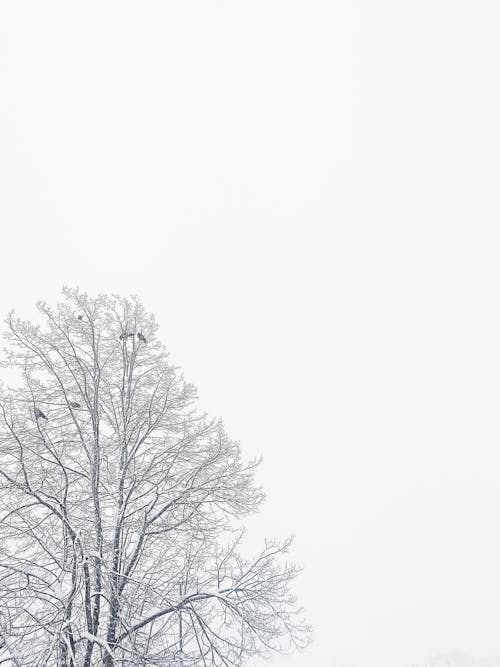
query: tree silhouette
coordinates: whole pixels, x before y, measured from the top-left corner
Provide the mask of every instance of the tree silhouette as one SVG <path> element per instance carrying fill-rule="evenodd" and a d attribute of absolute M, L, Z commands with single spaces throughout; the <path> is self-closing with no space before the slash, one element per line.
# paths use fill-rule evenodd
<path fill-rule="evenodd" d="M 4 366 L 15 369 L 17 377 L 13 387 L 2 387 L 0 400 L 0 661 L 20 667 L 43 666 L 67 667 L 161 665 L 243 665 L 254 656 L 308 644 L 308 629 L 289 587 L 298 570 L 280 558 L 291 542 L 268 541 L 254 559 L 242 556 L 242 519 L 259 508 L 264 496 L 253 480 L 258 461 L 243 462 L 238 444 L 229 438 L 220 421 L 212 420 L 195 407 L 196 391 L 170 362 L 163 345 L 156 339 L 157 327 L 138 300 L 104 295 L 94 298 L 73 289 L 63 289 L 65 299 L 54 308 L 38 303 L 44 324 L 37 325 L 9 316 Z M 141 331 L 140 338 L 122 333 Z"/>

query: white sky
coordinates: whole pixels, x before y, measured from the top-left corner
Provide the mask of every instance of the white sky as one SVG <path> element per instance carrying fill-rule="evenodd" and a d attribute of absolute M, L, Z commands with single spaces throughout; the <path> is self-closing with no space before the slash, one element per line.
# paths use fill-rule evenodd
<path fill-rule="evenodd" d="M 316 634 L 309 654 L 271 661 L 274 667 L 411 667 L 438 653 L 465 652 L 478 661 L 500 652 L 500 357 L 498 192 L 500 153 L 499 34 L 500 4 L 484 0 L 338 1 L 30 2 L 7 0 L 0 4 L 0 310 L 30 314 L 35 299 L 55 300 L 63 283 L 89 290 L 139 294 L 161 324 L 162 337 L 190 380 L 199 386 L 202 406 L 221 417 L 248 455 L 264 454 L 260 478 L 269 495 L 265 510 L 250 525 L 254 536 L 296 534 L 294 558 L 305 566 L 298 589 Z"/>

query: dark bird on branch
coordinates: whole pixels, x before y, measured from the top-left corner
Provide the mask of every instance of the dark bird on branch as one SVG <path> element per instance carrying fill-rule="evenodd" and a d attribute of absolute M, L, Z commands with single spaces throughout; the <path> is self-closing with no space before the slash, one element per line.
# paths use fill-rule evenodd
<path fill-rule="evenodd" d="M 83 315 L 79 314 L 77 317 L 78 320 L 83 320 Z"/>
<path fill-rule="evenodd" d="M 139 332 L 137 335 L 139 340 L 143 343 L 147 343 L 146 339 L 143 334 Z"/>
<path fill-rule="evenodd" d="M 76 402 L 70 402 L 70 406 L 75 409 L 78 409 L 82 407 L 80 403 Z"/>
<path fill-rule="evenodd" d="M 34 411 L 35 417 L 37 420 L 41 418 L 45 419 L 46 420 L 48 419 L 44 413 L 38 408 L 35 407 Z"/>

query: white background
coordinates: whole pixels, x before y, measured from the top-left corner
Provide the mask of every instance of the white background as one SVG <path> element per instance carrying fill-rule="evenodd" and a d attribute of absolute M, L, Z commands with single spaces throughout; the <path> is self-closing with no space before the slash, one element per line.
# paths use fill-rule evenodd
<path fill-rule="evenodd" d="M 499 129 L 499 3 L 485 0 L 272 1 L 24 2 L 8 0 L 0 4 L 0 311 L 32 315 L 36 299 L 56 300 L 63 283 L 96 292 L 137 293 L 161 323 L 161 337 L 200 392 L 201 405 L 224 421 L 247 455 L 264 454 L 259 478 L 269 494 L 263 512 L 249 523 L 252 536 L 296 534 L 294 557 L 305 569 L 297 588 L 314 629 L 314 643 L 307 654 L 272 660 L 274 667 L 410 667 L 440 653 L 470 653 L 470 665 L 500 652 L 500 394 Z"/>

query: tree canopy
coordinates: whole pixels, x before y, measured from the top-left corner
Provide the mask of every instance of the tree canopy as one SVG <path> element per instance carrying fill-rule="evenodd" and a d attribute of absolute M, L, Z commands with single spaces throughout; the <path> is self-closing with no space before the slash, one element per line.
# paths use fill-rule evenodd
<path fill-rule="evenodd" d="M 157 324 L 136 298 L 100 295 L 96 298 L 66 287 L 63 301 L 54 307 L 39 302 L 40 325 L 9 316 L 3 366 L 15 370 L 16 380 L 0 392 L 0 663 L 19 667 L 162 666 L 233 666 L 247 664 L 252 657 L 308 644 L 308 630 L 290 587 L 298 570 L 282 558 L 291 541 L 268 540 L 254 559 L 242 554 L 243 519 L 260 507 L 264 495 L 253 479 L 258 461 L 243 461 L 238 443 L 229 438 L 220 420 L 211 419 L 196 407 L 196 390 L 173 364 L 157 336 Z"/>

